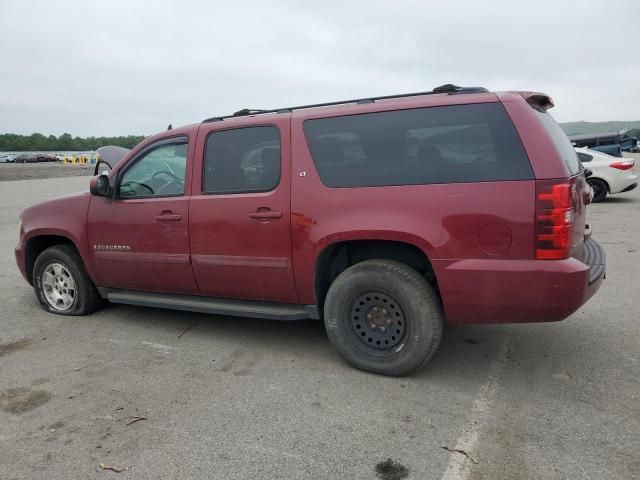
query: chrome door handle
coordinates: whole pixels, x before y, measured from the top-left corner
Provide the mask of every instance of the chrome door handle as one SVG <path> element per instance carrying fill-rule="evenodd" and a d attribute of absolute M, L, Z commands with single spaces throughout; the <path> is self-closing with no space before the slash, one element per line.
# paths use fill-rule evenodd
<path fill-rule="evenodd" d="M 171 212 L 164 212 L 154 218 L 158 221 L 178 221 L 183 217 L 179 214 L 175 214 Z"/>
<path fill-rule="evenodd" d="M 261 220 L 282 218 L 282 212 L 269 210 L 257 210 L 259 211 L 251 212 L 249 215 L 251 218 Z"/>

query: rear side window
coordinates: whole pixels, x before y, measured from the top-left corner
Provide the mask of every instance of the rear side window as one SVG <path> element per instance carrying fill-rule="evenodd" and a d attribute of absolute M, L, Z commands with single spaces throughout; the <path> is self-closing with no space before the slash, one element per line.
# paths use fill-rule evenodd
<path fill-rule="evenodd" d="M 535 109 L 537 116 L 541 121 L 552 140 L 558 152 L 565 162 L 570 173 L 570 175 L 575 175 L 581 171 L 581 166 L 576 152 L 572 144 L 564 132 L 552 116 L 545 111 L 541 110 Z"/>
<path fill-rule="evenodd" d="M 594 157 L 590 155 L 585 153 L 578 152 L 578 156 L 580 161 L 583 163 L 587 162 L 591 162 L 593 158 Z"/>
<path fill-rule="evenodd" d="M 278 185 L 280 178 L 280 139 L 279 128 L 272 126 L 256 126 L 212 132 L 207 138 L 204 163 L 203 182 L 203 193 L 241 193 L 270 191 Z"/>
<path fill-rule="evenodd" d="M 491 103 L 415 109 L 326 118 L 305 121 L 304 130 L 309 148 L 322 182 L 329 187 L 350 187 L 492 181 L 533 179 L 533 173 L 520 139 L 501 104 Z"/>

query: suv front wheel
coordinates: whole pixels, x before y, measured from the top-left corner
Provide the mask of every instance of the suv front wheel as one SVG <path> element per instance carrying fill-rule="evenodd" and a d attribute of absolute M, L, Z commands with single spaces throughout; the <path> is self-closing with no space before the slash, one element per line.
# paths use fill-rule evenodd
<path fill-rule="evenodd" d="M 343 358 L 357 368 L 376 373 L 393 376 L 405 375 L 425 364 L 437 350 L 442 334 L 443 320 L 439 301 L 435 293 L 424 277 L 407 265 L 392 260 L 376 259 L 362 262 L 352 266 L 341 273 L 332 284 L 325 299 L 324 320 L 329 339 Z"/>
<path fill-rule="evenodd" d="M 102 304 L 102 300 L 86 271 L 80 257 L 72 247 L 63 244 L 47 248 L 37 258 L 34 266 L 33 275 L 35 292 L 42 307 L 52 313 L 64 315 L 86 315 L 98 309 Z"/>

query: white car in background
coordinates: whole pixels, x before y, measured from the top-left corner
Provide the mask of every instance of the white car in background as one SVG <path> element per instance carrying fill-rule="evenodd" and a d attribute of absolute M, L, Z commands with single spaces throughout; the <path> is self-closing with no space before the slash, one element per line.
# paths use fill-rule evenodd
<path fill-rule="evenodd" d="M 593 191 L 593 202 L 600 202 L 604 200 L 608 194 L 615 194 L 632 190 L 637 186 L 638 176 L 633 173 L 633 169 L 635 162 L 633 159 L 616 157 L 597 151 L 584 148 L 575 148 L 578 156 L 584 167 L 592 172 L 587 180 Z"/>

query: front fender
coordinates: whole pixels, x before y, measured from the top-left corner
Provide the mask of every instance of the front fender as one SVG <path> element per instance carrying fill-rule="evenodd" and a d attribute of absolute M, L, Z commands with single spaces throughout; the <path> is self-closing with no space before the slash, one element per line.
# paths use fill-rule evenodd
<path fill-rule="evenodd" d="M 52 200 L 35 205 L 22 212 L 21 217 L 22 222 L 19 248 L 26 250 L 29 241 L 41 236 L 58 236 L 69 240 L 74 246 L 78 252 L 90 277 L 94 280 L 95 274 L 89 253 L 87 230 L 87 214 L 91 197 L 87 191 L 80 194 L 72 195 Z"/>

